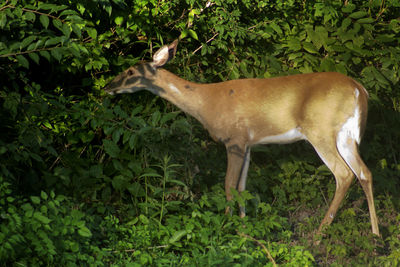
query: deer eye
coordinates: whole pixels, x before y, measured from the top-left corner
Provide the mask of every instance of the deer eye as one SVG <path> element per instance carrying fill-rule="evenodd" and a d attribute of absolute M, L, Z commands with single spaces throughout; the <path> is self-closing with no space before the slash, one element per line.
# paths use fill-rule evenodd
<path fill-rule="evenodd" d="M 134 73 L 134 71 L 130 69 L 127 71 L 127 75 L 130 76 L 132 76 Z"/>

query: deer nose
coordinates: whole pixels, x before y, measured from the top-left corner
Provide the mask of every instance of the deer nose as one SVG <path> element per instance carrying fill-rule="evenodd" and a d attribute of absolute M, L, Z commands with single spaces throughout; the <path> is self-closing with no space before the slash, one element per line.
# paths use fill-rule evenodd
<path fill-rule="evenodd" d="M 106 92 L 111 95 L 115 95 L 115 91 L 110 89 L 111 88 L 107 87 L 105 88 L 105 92 Z"/>
<path fill-rule="evenodd" d="M 108 84 L 101 89 L 103 90 L 107 93 L 111 95 L 114 95 L 115 94 L 114 89 L 113 91 L 110 87 L 110 84 Z"/>

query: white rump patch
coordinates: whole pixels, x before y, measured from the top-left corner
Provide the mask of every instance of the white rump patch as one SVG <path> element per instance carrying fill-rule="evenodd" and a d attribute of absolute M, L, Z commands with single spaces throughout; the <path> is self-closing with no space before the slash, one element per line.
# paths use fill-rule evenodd
<path fill-rule="evenodd" d="M 338 143 L 340 139 L 345 140 L 349 137 L 356 141 L 358 145 L 360 142 L 360 120 L 361 114 L 360 109 L 358 105 L 358 101 L 356 99 L 356 105 L 353 116 L 349 117 L 345 123 L 343 125 L 338 135 Z M 355 96 L 356 94 L 356 98 L 358 98 L 359 93 L 358 89 L 354 89 L 356 90 Z"/>
<path fill-rule="evenodd" d="M 294 128 L 284 133 L 279 135 L 269 136 L 263 138 L 256 142 L 258 144 L 286 144 L 295 142 L 301 140 L 306 140 L 306 136 L 305 136 L 300 132 L 299 128 Z"/>
<path fill-rule="evenodd" d="M 171 83 L 168 84 L 168 85 L 172 92 L 173 92 L 180 95 L 181 93 L 179 89 L 174 85 Z"/>
<path fill-rule="evenodd" d="M 337 148 L 340 154 L 345 161 L 352 170 L 354 174 L 361 178 L 361 176 L 365 177 L 363 173 L 357 172 L 360 170 L 355 170 L 354 167 L 357 161 L 350 147 L 349 140 L 354 140 L 359 145 L 361 137 L 360 132 L 360 122 L 361 114 L 357 99 L 359 95 L 358 88 L 355 89 L 356 103 L 355 109 L 353 115 L 347 119 L 347 120 L 343 125 L 337 136 Z"/>

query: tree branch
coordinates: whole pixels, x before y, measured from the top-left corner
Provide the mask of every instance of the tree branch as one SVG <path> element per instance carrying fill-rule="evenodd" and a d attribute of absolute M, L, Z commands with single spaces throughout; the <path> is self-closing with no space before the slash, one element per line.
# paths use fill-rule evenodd
<path fill-rule="evenodd" d="M 63 23 L 65 23 L 66 22 L 58 17 L 45 13 L 30 9 L 24 8 L 22 8 L 22 11 L 27 12 L 35 13 L 41 15 L 47 16 L 53 19 L 55 19 L 61 21 Z M 8 8 L 12 8 L 15 9 L 16 7 L 12 5 L 8 5 L 6 6 L 5 6 L 1 8 L 0 7 L 0 11 L 2 11 Z"/>
<path fill-rule="evenodd" d="M 207 39 L 206 44 L 213 40 L 214 39 L 219 35 L 219 32 L 215 33 L 217 34 L 213 34 L 215 35 L 213 36 L 208 40 Z M 199 47 L 195 50 L 194 50 L 192 54 L 194 54 L 204 46 L 202 45 Z"/>
<path fill-rule="evenodd" d="M 57 47 L 58 47 L 60 46 L 56 46 L 54 47 L 42 48 L 33 50 L 29 50 L 20 52 L 13 53 L 2 55 L 0 55 L 0 58 L 5 57 L 21 55 L 26 54 L 38 52 L 43 51 L 48 51 L 53 49 Z"/>

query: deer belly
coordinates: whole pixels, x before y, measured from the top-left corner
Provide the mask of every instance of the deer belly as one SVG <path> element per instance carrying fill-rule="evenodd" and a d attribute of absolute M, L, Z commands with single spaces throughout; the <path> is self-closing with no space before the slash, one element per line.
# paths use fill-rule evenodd
<path fill-rule="evenodd" d="M 295 142 L 301 140 L 305 140 L 307 139 L 305 135 L 301 133 L 299 128 L 294 128 L 290 130 L 281 134 L 268 136 L 262 138 L 256 141 L 255 144 L 286 144 Z"/>

